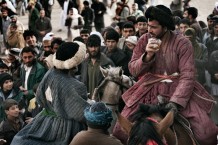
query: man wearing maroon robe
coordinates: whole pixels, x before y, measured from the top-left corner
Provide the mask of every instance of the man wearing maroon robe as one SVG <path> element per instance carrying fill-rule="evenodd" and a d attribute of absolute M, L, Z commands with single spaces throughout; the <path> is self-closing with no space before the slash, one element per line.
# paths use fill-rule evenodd
<path fill-rule="evenodd" d="M 131 115 L 135 112 L 138 107 L 139 103 L 150 104 L 158 104 L 157 96 L 160 95 L 165 97 L 170 102 L 167 106 L 175 106 L 179 109 L 179 113 L 183 115 L 190 122 L 192 130 L 196 138 L 201 145 L 216 145 L 216 137 L 218 132 L 218 128 L 210 118 L 209 115 L 213 106 L 214 100 L 199 83 L 195 80 L 195 73 L 193 53 L 193 49 L 189 41 L 181 35 L 173 32 L 174 28 L 171 11 L 166 7 L 162 5 L 159 5 L 155 7 L 153 6 L 148 8 L 146 12 L 146 16 L 148 19 L 148 33 L 142 36 L 134 49 L 132 58 L 129 64 L 129 69 L 132 75 L 139 78 L 138 82 L 132 87 L 124 93 L 122 97 L 126 105 L 121 114 L 131 120 Z M 125 143 L 127 138 L 127 137 L 120 128 L 119 124 L 117 123 L 114 129 L 114 136 L 115 136 Z M 149 38 L 161 39 L 161 43 L 160 48 L 154 40 L 150 43 Z"/>

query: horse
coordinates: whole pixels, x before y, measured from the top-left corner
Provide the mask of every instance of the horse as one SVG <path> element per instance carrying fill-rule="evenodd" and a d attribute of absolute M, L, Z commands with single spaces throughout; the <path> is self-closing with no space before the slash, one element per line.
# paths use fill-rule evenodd
<path fill-rule="evenodd" d="M 121 96 L 127 89 L 134 85 L 135 81 L 131 78 L 123 74 L 123 72 L 122 67 L 115 67 L 109 66 L 109 68 L 102 68 L 100 65 L 100 69 L 104 77 L 104 79 L 98 87 L 96 88 L 95 89 L 92 96 L 92 100 L 104 102 L 112 111 L 113 113 L 113 119 L 111 127 L 108 132 L 112 132 L 112 130 L 115 124 L 116 120 L 116 116 L 115 111 L 120 109 L 121 108 L 122 108 L 120 104 Z"/>
<path fill-rule="evenodd" d="M 171 109 L 172 110 L 166 109 L 164 105 L 154 105 L 140 104 L 138 110 L 130 117 L 133 119 L 133 123 L 129 121 L 129 120 L 125 118 L 118 112 L 116 112 L 117 118 L 119 123 L 123 129 L 128 135 L 129 136 L 128 141 L 128 145 L 199 145 L 194 137 L 194 136 L 190 128 L 188 121 L 178 114 L 176 116 L 175 110 Z"/>

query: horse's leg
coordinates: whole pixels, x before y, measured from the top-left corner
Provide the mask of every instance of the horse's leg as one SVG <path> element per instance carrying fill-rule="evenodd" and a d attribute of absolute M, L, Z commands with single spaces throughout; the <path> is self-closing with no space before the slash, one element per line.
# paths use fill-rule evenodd
<path fill-rule="evenodd" d="M 112 112 L 113 120 L 112 120 L 110 128 L 108 130 L 110 134 L 112 134 L 114 126 L 115 126 L 117 119 L 117 117 L 114 110 Z"/>

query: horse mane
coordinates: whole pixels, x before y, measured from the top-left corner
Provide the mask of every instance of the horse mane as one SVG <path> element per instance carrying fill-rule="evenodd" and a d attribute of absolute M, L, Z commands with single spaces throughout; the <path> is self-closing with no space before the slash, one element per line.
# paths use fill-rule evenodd
<path fill-rule="evenodd" d="M 163 118 L 169 111 L 169 109 L 167 109 L 166 110 L 165 105 L 156 105 L 144 104 L 140 103 L 138 108 L 136 112 L 131 115 L 130 117 L 132 121 L 136 121 L 141 119 L 149 117 L 151 114 L 155 113 L 160 114 Z"/>
<path fill-rule="evenodd" d="M 138 145 L 140 144 L 145 145 L 148 141 L 149 139 L 153 140 L 159 145 L 164 145 L 164 143 L 163 143 L 161 138 L 157 132 L 152 121 L 150 120 L 144 119 L 144 121 L 136 121 L 131 130 L 129 138 L 128 145 Z"/>
<path fill-rule="evenodd" d="M 128 140 L 128 145 L 135 145 L 142 144 L 142 145 L 146 144 L 149 139 L 153 140 L 159 145 L 164 145 L 164 143 L 162 141 L 162 139 L 156 130 L 154 126 L 154 122 L 150 120 L 147 119 L 151 114 L 156 113 L 162 115 L 160 116 L 165 116 L 169 110 L 164 108 L 164 106 L 162 105 L 151 105 L 139 104 L 139 108 L 138 109 L 130 118 L 135 122 L 130 132 L 129 141 Z"/>

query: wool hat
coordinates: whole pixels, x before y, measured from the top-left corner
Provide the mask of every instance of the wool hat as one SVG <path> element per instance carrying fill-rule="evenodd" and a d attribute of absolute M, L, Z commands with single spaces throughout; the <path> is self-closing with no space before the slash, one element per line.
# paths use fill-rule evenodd
<path fill-rule="evenodd" d="M 0 64 L 0 68 L 5 68 L 9 69 L 9 68 L 1 59 Z"/>
<path fill-rule="evenodd" d="M 113 119 L 112 115 L 112 111 L 102 102 L 95 102 L 95 103 L 91 105 L 93 106 L 87 107 L 84 111 L 84 115 L 86 119 L 88 126 L 93 127 L 91 128 L 105 127 L 106 127 L 106 128 L 110 126 L 111 122 Z"/>
<path fill-rule="evenodd" d="M 2 73 L 1 75 L 0 73 L 0 86 L 2 87 L 5 81 L 8 80 L 13 80 L 13 78 L 10 74 L 6 73 Z"/>
<path fill-rule="evenodd" d="M 75 42 L 65 42 L 60 45 L 56 53 L 54 54 L 53 61 L 54 66 L 58 69 L 69 69 L 73 68 L 77 66 L 84 60 L 86 52 L 86 47 L 84 43 L 77 41 L 73 41 Z"/>
<path fill-rule="evenodd" d="M 137 37 L 135 36 L 130 36 L 124 41 L 129 42 L 135 45 L 137 44 Z"/>
<path fill-rule="evenodd" d="M 170 9 L 163 5 L 158 5 L 156 6 L 151 6 L 146 10 L 145 15 L 148 20 L 156 20 L 161 24 L 159 25 L 165 26 L 170 30 L 175 30 L 175 26 L 174 24 L 173 17 L 172 13 Z"/>

